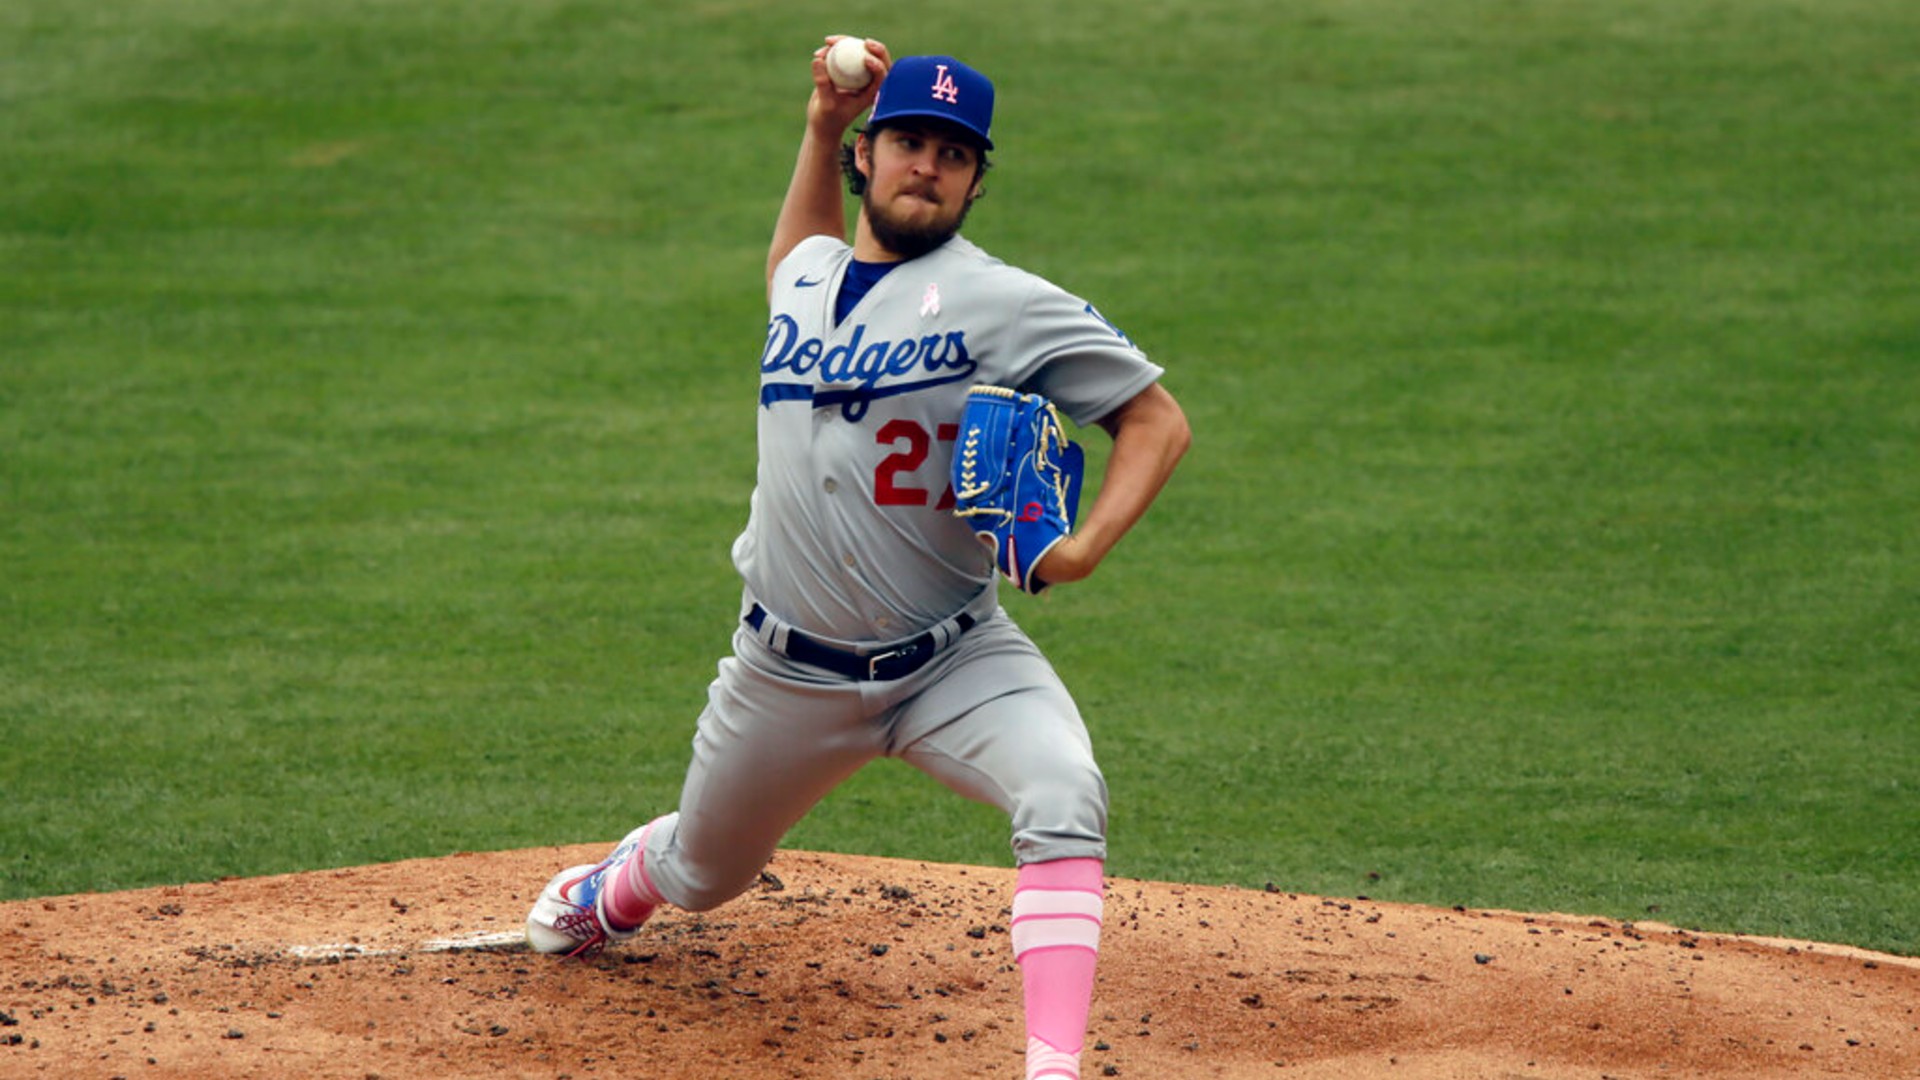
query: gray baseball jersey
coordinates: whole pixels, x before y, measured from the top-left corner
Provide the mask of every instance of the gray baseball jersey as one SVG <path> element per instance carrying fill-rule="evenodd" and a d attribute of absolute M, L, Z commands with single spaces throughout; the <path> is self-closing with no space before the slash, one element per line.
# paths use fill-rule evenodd
<path fill-rule="evenodd" d="M 1031 274 L 1004 265 L 962 238 L 893 269 L 835 326 L 834 301 L 852 251 L 836 237 L 804 240 L 775 270 L 759 402 L 759 473 L 748 524 L 732 551 L 744 583 L 743 612 L 753 609 L 708 691 L 677 813 L 663 816 L 649 835 L 644 863 L 661 895 L 679 907 L 704 911 L 748 889 L 788 828 L 855 770 L 881 755 L 905 759 L 955 791 L 1008 812 L 1016 862 L 1105 856 L 1107 796 L 1083 719 L 1050 662 L 998 606 L 994 567 L 969 525 L 951 514 L 950 461 L 968 389 L 981 382 L 1046 394 L 1075 423 L 1090 424 L 1153 384 L 1162 371 L 1085 302 Z M 943 644 L 930 663 L 899 679 L 863 683 L 821 671 L 786 655 L 781 643 L 791 630 L 845 646 L 897 642 L 937 626 Z M 953 633 L 951 618 L 964 610 L 976 625 Z"/>
<path fill-rule="evenodd" d="M 995 583 L 992 564 L 969 525 L 954 516 L 947 478 L 960 415 L 970 386 L 988 384 L 1044 394 L 1075 424 L 1090 424 L 1151 385 L 1163 372 L 1087 303 L 1033 274 L 1008 266 L 961 237 L 894 269 L 835 327 L 833 298 L 853 252 L 838 238 L 822 236 L 805 240 L 777 267 L 770 292 L 771 317 L 761 362 L 758 481 L 749 522 L 732 549 L 750 597 L 809 633 L 844 642 L 888 641 L 910 635 L 965 608 Z"/>

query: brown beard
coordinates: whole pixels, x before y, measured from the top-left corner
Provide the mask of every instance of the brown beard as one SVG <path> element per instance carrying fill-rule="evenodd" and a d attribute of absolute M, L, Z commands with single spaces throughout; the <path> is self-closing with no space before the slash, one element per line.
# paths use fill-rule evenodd
<path fill-rule="evenodd" d="M 924 225 L 909 224 L 892 219 L 886 210 L 875 202 L 870 184 L 862 194 L 862 203 L 872 237 L 886 250 L 904 260 L 913 259 L 937 249 L 957 234 L 971 208 L 972 200 L 968 198 L 956 219 L 949 223 L 940 222 Z"/>

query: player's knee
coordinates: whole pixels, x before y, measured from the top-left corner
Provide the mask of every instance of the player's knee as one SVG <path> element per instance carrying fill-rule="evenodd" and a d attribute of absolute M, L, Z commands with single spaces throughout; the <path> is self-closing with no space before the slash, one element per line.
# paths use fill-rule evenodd
<path fill-rule="evenodd" d="M 1104 829 L 1108 803 L 1108 793 L 1104 776 L 1097 764 L 1089 757 L 1075 760 L 1057 770 L 1046 785 L 1044 794 L 1054 800 L 1079 809 L 1081 813 L 1096 816 Z"/>
<path fill-rule="evenodd" d="M 1043 861 L 1047 859 L 1084 856 L 1104 848 L 1108 810 L 1107 787 L 1096 764 L 1089 761 L 1055 771 L 1043 780 L 1027 785 L 1017 796 L 1012 812 L 1013 846 L 1021 861 Z"/>

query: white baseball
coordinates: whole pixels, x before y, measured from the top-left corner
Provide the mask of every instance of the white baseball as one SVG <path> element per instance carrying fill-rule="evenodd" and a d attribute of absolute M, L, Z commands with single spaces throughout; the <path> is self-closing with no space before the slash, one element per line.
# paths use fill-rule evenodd
<path fill-rule="evenodd" d="M 838 87 L 849 90 L 863 89 L 871 80 L 872 76 L 865 63 L 867 52 L 864 39 L 859 37 L 842 37 L 828 51 L 824 61 L 831 81 Z"/>

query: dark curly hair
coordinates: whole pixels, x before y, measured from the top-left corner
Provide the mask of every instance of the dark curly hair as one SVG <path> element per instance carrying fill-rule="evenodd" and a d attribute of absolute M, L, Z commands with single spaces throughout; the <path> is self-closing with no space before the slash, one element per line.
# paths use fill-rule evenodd
<path fill-rule="evenodd" d="M 871 142 L 886 125 L 870 124 L 855 131 L 856 139 L 843 145 L 840 150 L 840 168 L 847 181 L 849 193 L 856 197 L 863 196 L 868 179 L 857 169 L 855 148 L 858 136 L 865 135 Z M 987 150 L 975 144 L 979 159 L 975 177 L 976 186 L 992 166 Z"/>

